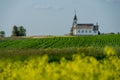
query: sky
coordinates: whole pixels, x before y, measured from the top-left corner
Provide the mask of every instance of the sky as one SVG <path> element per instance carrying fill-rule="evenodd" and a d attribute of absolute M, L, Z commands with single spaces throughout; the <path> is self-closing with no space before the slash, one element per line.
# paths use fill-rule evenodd
<path fill-rule="evenodd" d="M 27 36 L 31 36 L 48 35 L 61 35 L 68 34 L 72 25 L 73 21 L 73 18 L 75 14 L 75 9 L 76 11 L 77 16 L 78 20 L 78 23 L 91 23 L 96 24 L 98 21 L 99 27 L 99 31 L 102 33 L 108 33 L 113 32 L 115 33 L 120 32 L 120 0 L 0 0 L 0 32 L 1 30 L 5 31 L 6 35 L 7 36 L 11 36 L 12 32 L 12 29 L 14 25 L 19 26 L 24 26 L 25 29 L 26 27 L 27 32 Z"/>

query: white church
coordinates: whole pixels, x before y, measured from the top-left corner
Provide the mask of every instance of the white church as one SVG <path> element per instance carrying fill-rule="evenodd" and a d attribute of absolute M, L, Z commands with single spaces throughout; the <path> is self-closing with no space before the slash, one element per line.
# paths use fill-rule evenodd
<path fill-rule="evenodd" d="M 78 24 L 77 22 L 77 18 L 76 13 L 73 20 L 72 31 L 72 35 L 79 35 L 77 36 L 82 35 L 98 35 L 99 34 L 98 23 L 95 24 L 97 25 L 91 24 Z"/>

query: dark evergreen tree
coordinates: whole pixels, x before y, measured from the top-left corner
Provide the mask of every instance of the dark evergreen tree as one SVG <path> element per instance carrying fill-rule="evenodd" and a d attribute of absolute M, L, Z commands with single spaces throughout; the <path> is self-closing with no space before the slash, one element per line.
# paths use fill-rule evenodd
<path fill-rule="evenodd" d="M 99 30 L 98 33 L 99 36 L 101 34 Z"/>

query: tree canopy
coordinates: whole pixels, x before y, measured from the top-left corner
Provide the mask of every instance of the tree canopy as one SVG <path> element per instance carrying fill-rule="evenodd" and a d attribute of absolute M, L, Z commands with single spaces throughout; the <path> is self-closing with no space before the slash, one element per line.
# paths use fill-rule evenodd
<path fill-rule="evenodd" d="M 26 29 L 22 26 L 18 27 L 15 25 L 14 24 L 12 32 L 12 36 L 26 36 Z"/>

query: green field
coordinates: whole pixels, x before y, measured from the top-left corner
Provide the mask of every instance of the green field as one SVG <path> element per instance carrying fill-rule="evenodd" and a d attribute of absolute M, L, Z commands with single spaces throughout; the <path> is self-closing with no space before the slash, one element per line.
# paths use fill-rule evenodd
<path fill-rule="evenodd" d="M 69 36 L 57 37 L 37 38 L 1 38 L 0 41 L 0 80 L 120 80 L 120 35 L 101 35 L 99 36 Z"/>
<path fill-rule="evenodd" d="M 92 46 L 97 47 L 103 47 L 107 45 L 108 46 L 119 47 L 120 45 L 120 35 L 101 35 L 99 36 L 82 36 L 74 37 L 76 36 L 71 37 L 67 36 L 69 37 L 55 37 L 41 38 L 37 39 L 29 38 L 21 38 L 23 39 L 17 38 L 13 38 L 1 39 L 0 42 L 0 48 L 16 49 L 24 49 L 28 48 L 26 49 L 30 48 L 34 49 L 43 48 L 69 48 L 84 47 Z"/>

